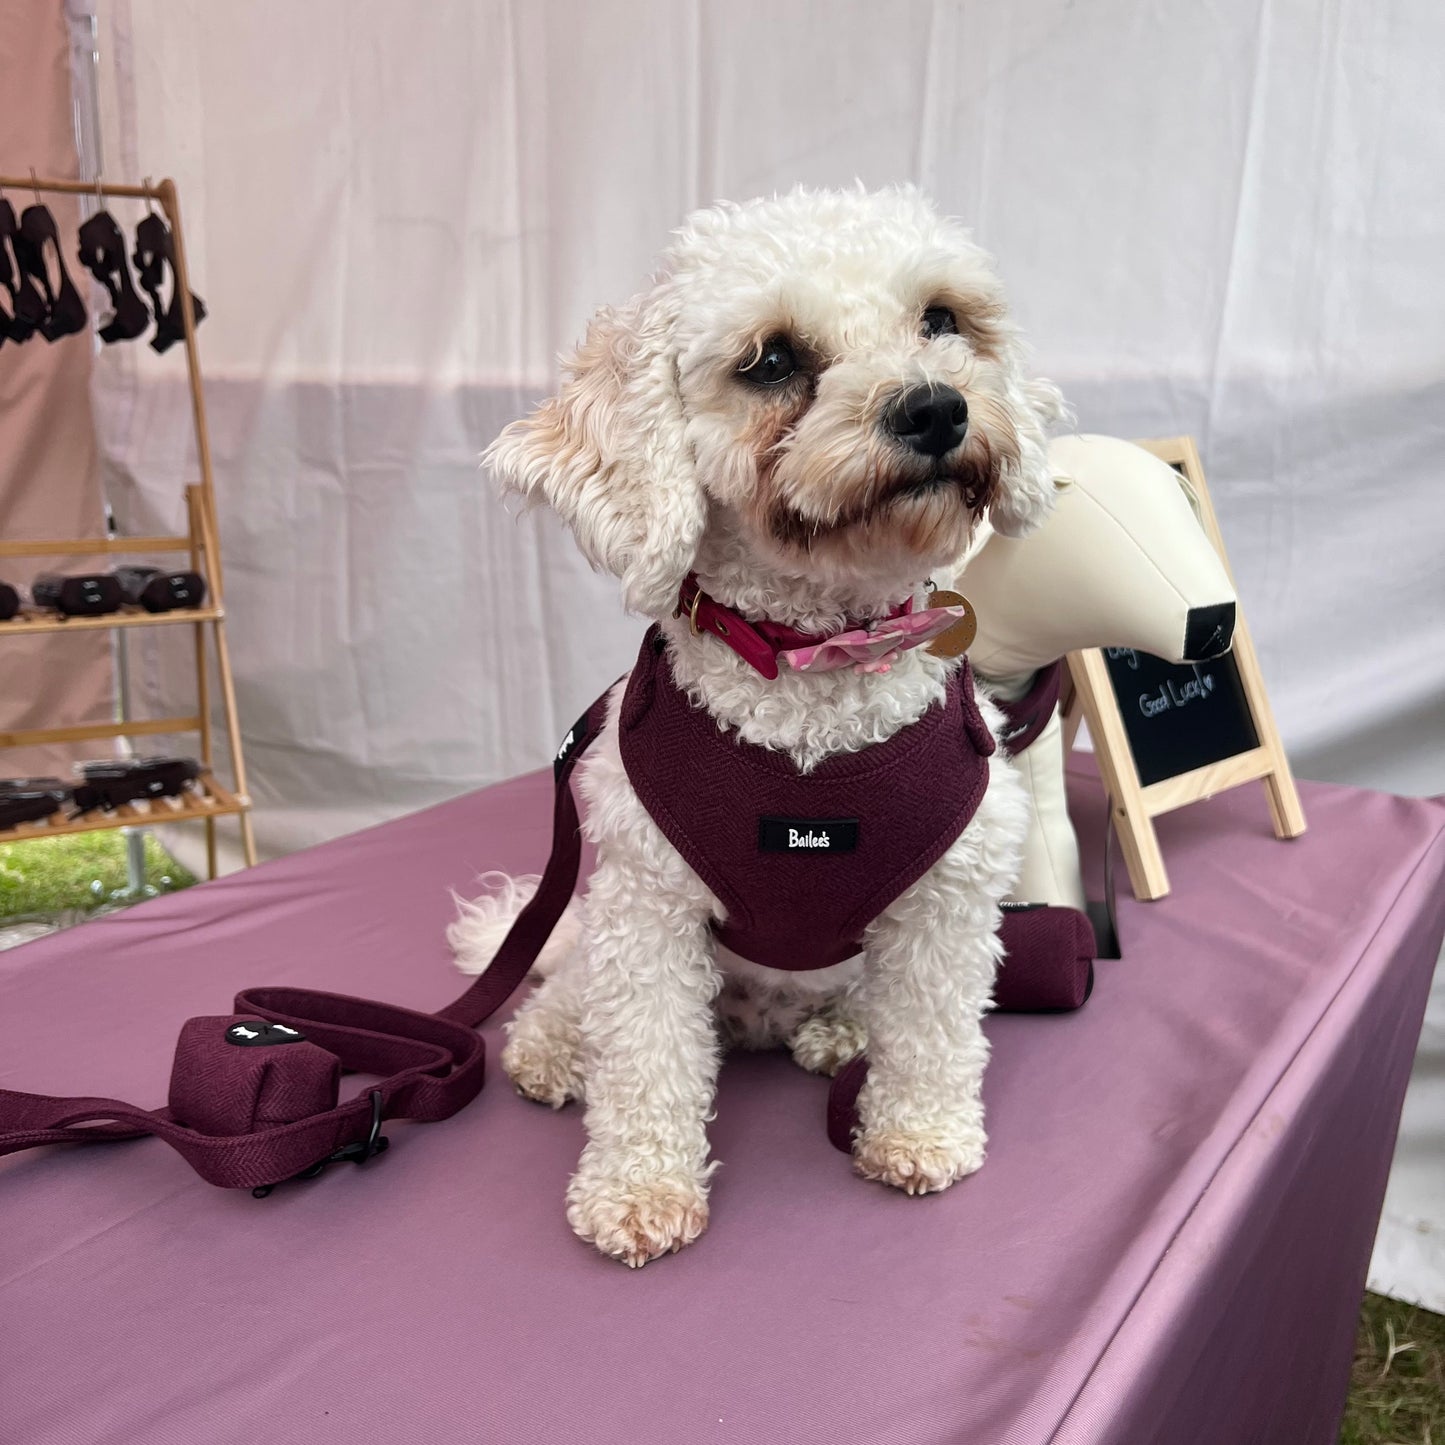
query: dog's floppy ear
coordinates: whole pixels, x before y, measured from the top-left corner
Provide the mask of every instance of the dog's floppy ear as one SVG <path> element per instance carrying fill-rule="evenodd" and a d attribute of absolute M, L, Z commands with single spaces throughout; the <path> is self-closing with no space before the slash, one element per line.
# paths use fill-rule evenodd
<path fill-rule="evenodd" d="M 1004 537 L 1021 538 L 1035 530 L 1051 514 L 1056 496 L 1048 454 L 1048 426 L 1069 414 L 1060 391 L 1049 380 L 1023 380 L 1011 389 L 1010 399 L 1019 446 L 1018 468 L 1008 468 L 988 514 L 995 530 Z"/>
<path fill-rule="evenodd" d="M 621 308 L 605 308 L 594 317 L 580 346 L 564 364 L 564 382 L 558 394 L 530 415 L 507 426 L 483 457 L 506 489 L 549 503 L 568 524 L 589 561 L 620 578 L 627 609 L 656 617 L 674 610 L 681 584 L 692 565 L 706 517 L 706 504 L 688 445 L 671 338 L 673 318 L 664 299 L 641 297 Z"/>

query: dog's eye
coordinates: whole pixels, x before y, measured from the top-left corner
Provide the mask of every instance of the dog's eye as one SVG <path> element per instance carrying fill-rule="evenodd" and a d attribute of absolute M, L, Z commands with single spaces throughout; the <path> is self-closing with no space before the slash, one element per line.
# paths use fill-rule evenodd
<path fill-rule="evenodd" d="M 776 335 L 765 342 L 757 359 L 749 365 L 740 369 L 739 375 L 751 382 L 763 386 L 776 386 L 793 377 L 799 369 L 797 359 L 786 339 Z"/>
<path fill-rule="evenodd" d="M 928 339 L 948 334 L 958 334 L 958 327 L 956 319 L 952 311 L 943 306 L 932 306 L 925 310 L 922 317 L 921 328 L 923 336 Z"/>

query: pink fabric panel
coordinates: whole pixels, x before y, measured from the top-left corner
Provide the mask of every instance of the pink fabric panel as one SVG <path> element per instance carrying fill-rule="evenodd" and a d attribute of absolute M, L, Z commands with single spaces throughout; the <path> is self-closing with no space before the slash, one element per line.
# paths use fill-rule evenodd
<path fill-rule="evenodd" d="M 725 1065 L 712 1137 L 719 1159 L 712 1227 L 698 1247 L 633 1274 L 597 1256 L 567 1231 L 561 1194 L 582 1142 L 580 1116 L 527 1105 L 497 1075 L 474 1107 L 442 1125 L 391 1125 L 392 1151 L 362 1171 L 346 1165 L 260 1201 L 204 1185 L 158 1141 L 0 1160 L 0 1418 L 14 1438 L 40 1445 L 114 1439 L 145 1445 L 271 1441 L 515 1440 L 613 1442 L 986 1442 L 990 1445 L 1201 1439 L 1189 1420 L 1212 1389 L 1209 1439 L 1327 1445 L 1344 1385 L 1347 1349 L 1423 988 L 1442 926 L 1445 810 L 1435 804 L 1306 783 L 1310 833 L 1292 844 L 1273 840 L 1261 790 L 1242 789 L 1160 820 L 1176 893 L 1155 905 L 1120 901 L 1126 960 L 1101 964 L 1094 1000 L 1078 1015 L 996 1018 L 987 1084 L 992 1155 L 981 1173 L 943 1196 L 915 1201 L 857 1180 L 823 1134 L 825 1086 L 780 1055 L 739 1057 Z M 180 1021 L 223 1008 L 239 985 L 309 983 L 435 1009 L 461 990 L 440 938 L 451 900 L 482 868 L 536 869 L 546 853 L 548 776 L 538 774 L 0 955 L 0 1084 L 37 1090 L 114 1093 L 146 1105 L 160 1102 Z M 1098 785 L 1072 779 L 1084 838 L 1103 834 Z"/>
<path fill-rule="evenodd" d="M 91 335 L 84 332 L 49 344 L 37 334 L 21 346 L 9 341 L 0 349 L 0 538 L 7 540 L 103 536 L 105 531 L 90 399 Z M 70 65 L 64 6 L 0 0 L 0 72 L 5 78 L 4 104 L 0 108 L 0 172 L 74 178 L 77 174 L 71 107 Z M 0 648 L 0 732 L 107 720 L 112 696 L 109 635 L 92 631 L 69 636 L 51 634 L 5 639 Z M 79 751 L 60 746 L 0 752 L 0 777 L 63 770 L 76 755 L 101 756 L 107 745 L 89 744 Z M 106 570 L 110 561 L 101 556 L 12 560 L 0 558 L 0 579 L 26 590 L 36 572 Z M 41 195 L 56 217 L 67 270 L 90 305 L 89 277 L 74 256 L 80 209 L 74 197 Z M 6 194 L 18 218 L 36 197 L 25 190 Z"/>

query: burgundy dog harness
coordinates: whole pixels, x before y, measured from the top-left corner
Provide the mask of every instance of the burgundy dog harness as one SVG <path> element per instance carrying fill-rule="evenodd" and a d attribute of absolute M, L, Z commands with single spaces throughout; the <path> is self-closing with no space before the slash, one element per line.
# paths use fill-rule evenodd
<path fill-rule="evenodd" d="M 250 1188 L 259 1197 L 287 1179 L 314 1177 L 333 1161 L 365 1162 L 388 1147 L 380 1126 L 389 1117 L 433 1121 L 449 1117 L 477 1097 L 485 1078 L 485 1043 L 475 1030 L 503 1006 L 523 981 L 574 893 L 581 856 L 581 831 L 569 777 L 606 717 L 606 695 L 595 701 L 569 734 L 556 760 L 552 851 L 536 893 L 519 914 L 487 970 L 453 1004 L 433 1015 L 363 998 L 292 987 L 254 987 L 235 996 L 233 1014 L 190 1019 L 181 1027 L 166 1107 L 148 1110 L 110 1098 L 47 1096 L 0 1089 L 0 1156 L 46 1144 L 116 1141 L 154 1134 L 175 1148 L 205 1180 L 218 1186 Z M 832 928 L 825 954 L 856 950 L 856 932 L 939 856 L 974 813 L 992 741 L 978 717 L 966 671 L 941 705 L 904 733 L 896 749 L 864 753 L 857 768 L 823 765 L 825 806 L 804 805 L 783 770 L 774 770 L 717 732 L 738 755 L 725 765 L 780 781 L 781 823 L 804 837 L 830 837 L 838 822 L 857 822 L 842 883 L 830 890 L 848 910 Z M 996 990 L 996 1007 L 1025 1012 L 1076 1009 L 1088 996 L 1095 942 L 1087 920 L 1073 910 L 1029 906 L 1005 912 L 1001 933 L 1007 956 Z M 746 955 L 770 952 L 761 930 L 779 920 L 791 941 L 779 967 L 798 967 L 814 943 L 798 925 L 810 907 L 781 908 L 782 891 L 746 894 L 718 871 L 744 855 L 735 798 L 692 865 L 731 907 L 720 937 Z M 623 750 L 636 749 L 650 734 L 668 745 L 697 725 L 677 712 L 687 701 L 671 683 L 650 638 L 624 710 Z M 877 851 L 873 834 L 877 803 L 865 813 L 860 790 L 864 775 L 887 791 L 906 788 L 919 812 L 887 806 L 891 819 L 928 818 L 903 861 Z M 847 1153 L 856 1123 L 855 1102 L 867 1065 L 861 1058 L 839 1072 L 828 1098 L 829 1139 Z M 787 864 L 805 892 L 818 884 L 806 871 L 818 860 L 791 841 L 777 854 L 762 848 L 762 825 L 751 823 L 762 860 Z M 686 829 L 729 803 L 724 786 L 700 787 L 697 811 L 686 811 Z M 340 1079 L 348 1071 L 380 1080 L 341 1103 Z M 956 769 L 962 784 L 943 784 Z M 948 799 L 935 807 L 930 790 Z"/>
<path fill-rule="evenodd" d="M 833 965 L 861 951 L 863 929 L 939 860 L 972 818 L 987 787 L 987 761 L 996 745 L 978 710 L 967 661 L 950 677 L 945 698 L 908 726 L 860 751 L 830 756 L 804 775 L 786 754 L 744 742 L 691 700 L 673 681 L 661 633 L 656 628 L 647 633 L 618 714 L 620 751 L 629 780 L 660 830 L 723 904 L 727 919 L 713 926 L 721 942 L 745 959 L 774 968 L 800 971 Z"/>

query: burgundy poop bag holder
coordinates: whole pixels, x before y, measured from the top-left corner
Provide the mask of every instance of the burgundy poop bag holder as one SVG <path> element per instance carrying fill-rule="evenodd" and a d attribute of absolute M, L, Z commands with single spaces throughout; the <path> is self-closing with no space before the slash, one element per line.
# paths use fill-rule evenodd
<path fill-rule="evenodd" d="M 390 1117 L 436 1122 L 457 1113 L 479 1094 L 485 1079 L 485 1044 L 476 1029 L 506 1003 L 526 976 L 573 894 L 582 855 L 579 817 L 569 781 L 577 760 L 601 730 L 607 705 L 604 693 L 574 726 L 556 761 L 552 851 L 537 891 L 515 921 L 489 968 L 454 1002 L 434 1015 L 359 997 L 293 987 L 257 987 L 236 994 L 233 1014 L 189 1019 L 179 1034 L 166 1108 L 149 1110 L 104 1097 L 61 1097 L 0 1090 L 0 1155 L 48 1144 L 105 1142 L 154 1135 L 169 1143 L 208 1183 L 266 1194 L 279 1182 L 316 1175 L 330 1162 L 365 1162 L 388 1147 L 380 1125 Z M 1018 1011 L 1056 1011 L 1079 1007 L 1088 995 L 1095 944 L 1087 919 L 1070 909 L 1028 907 L 1005 913 L 1002 933 L 1009 956 L 999 974 L 997 1006 Z M 840 1149 L 849 1150 L 866 1060 L 848 1065 L 833 1082 L 828 1114 L 829 1136 Z M 342 1104 L 337 1093 L 342 1071 L 378 1076 L 379 1082 Z"/>

